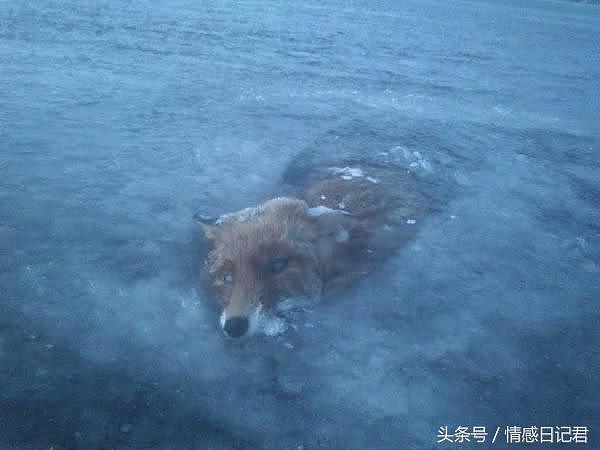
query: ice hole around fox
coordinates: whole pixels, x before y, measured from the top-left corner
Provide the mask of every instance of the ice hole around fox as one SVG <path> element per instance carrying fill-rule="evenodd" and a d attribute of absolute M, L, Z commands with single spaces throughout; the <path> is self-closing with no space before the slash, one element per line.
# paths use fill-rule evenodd
<path fill-rule="evenodd" d="M 226 336 L 234 338 L 246 337 L 258 333 L 276 335 L 289 329 L 284 316 L 289 311 L 317 303 L 335 287 L 347 286 L 370 273 L 413 238 L 425 217 L 427 209 L 426 198 L 418 191 L 426 181 L 418 179 L 431 175 L 431 165 L 416 152 L 422 163 L 416 166 L 403 148 L 404 167 L 387 161 L 345 160 L 342 168 L 324 162 L 301 169 L 305 179 L 295 178 L 295 186 L 279 187 L 283 191 L 289 191 L 289 196 L 279 196 L 252 207 L 214 217 L 199 212 L 193 216 L 201 226 L 204 236 L 213 245 L 204 264 L 214 292 L 220 301 L 222 310 L 219 321 Z M 288 167 L 285 171 L 288 175 L 297 169 Z"/>

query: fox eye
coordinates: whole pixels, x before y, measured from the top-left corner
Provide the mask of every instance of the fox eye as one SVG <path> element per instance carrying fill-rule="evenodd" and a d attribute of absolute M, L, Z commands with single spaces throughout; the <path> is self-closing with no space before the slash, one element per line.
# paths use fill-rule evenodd
<path fill-rule="evenodd" d="M 225 284 L 229 284 L 233 281 L 233 277 L 231 273 L 226 273 L 223 277 L 222 279 Z"/>
<path fill-rule="evenodd" d="M 274 258 L 269 264 L 269 269 L 272 274 L 276 274 L 281 272 L 282 271 L 286 268 L 288 263 L 288 259 L 286 258 Z"/>

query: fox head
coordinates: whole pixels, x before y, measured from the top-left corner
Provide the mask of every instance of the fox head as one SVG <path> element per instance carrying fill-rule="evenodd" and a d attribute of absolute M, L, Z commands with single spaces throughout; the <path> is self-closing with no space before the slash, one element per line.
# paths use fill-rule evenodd
<path fill-rule="evenodd" d="M 211 223 L 202 223 L 206 237 L 212 241 L 213 248 L 208 257 L 207 264 L 212 284 L 222 306 L 221 325 L 226 335 L 236 338 L 252 333 L 261 309 L 272 307 L 282 300 L 297 297 L 319 297 L 330 271 L 330 261 L 336 257 L 336 250 L 346 242 L 354 225 L 353 219 L 342 212 L 322 207 L 309 209 L 305 201 L 289 198 L 276 198 L 258 206 L 225 216 Z"/>

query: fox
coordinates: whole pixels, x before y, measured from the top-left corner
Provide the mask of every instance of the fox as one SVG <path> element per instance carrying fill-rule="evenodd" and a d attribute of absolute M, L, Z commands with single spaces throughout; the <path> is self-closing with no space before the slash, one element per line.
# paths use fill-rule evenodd
<path fill-rule="evenodd" d="M 302 298 L 318 299 L 337 286 L 343 286 L 372 272 L 380 263 L 416 235 L 417 225 L 421 223 L 424 210 L 414 174 L 407 169 L 361 161 L 347 161 L 342 164 L 313 167 L 295 191 L 288 195 L 269 199 L 255 206 L 214 218 L 199 214 L 195 215 L 212 247 L 206 260 L 208 277 L 221 306 L 220 325 L 226 336 L 237 339 L 255 333 L 261 312 L 277 308 L 284 300 Z"/>

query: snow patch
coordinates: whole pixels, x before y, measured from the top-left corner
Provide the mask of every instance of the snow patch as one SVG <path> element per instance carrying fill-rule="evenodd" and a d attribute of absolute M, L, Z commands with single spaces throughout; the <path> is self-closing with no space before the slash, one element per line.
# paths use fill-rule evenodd
<path fill-rule="evenodd" d="M 332 167 L 331 169 L 335 175 L 340 175 L 343 179 L 347 180 L 351 180 L 353 178 L 357 178 L 364 177 L 364 174 L 361 168 L 346 167 L 341 168 L 337 167 Z"/>
<path fill-rule="evenodd" d="M 322 205 L 320 205 L 315 207 L 311 208 L 308 209 L 308 216 L 311 217 L 318 217 L 324 214 L 334 214 L 336 213 L 349 214 L 345 211 L 330 208 Z"/>
<path fill-rule="evenodd" d="M 316 217 L 321 216 L 321 215 L 335 212 L 336 211 L 332 209 L 322 205 L 321 205 L 308 209 L 308 215 L 311 217 Z"/>
<path fill-rule="evenodd" d="M 275 336 L 279 335 L 283 333 L 287 330 L 287 325 L 283 319 L 274 315 L 270 314 L 262 314 L 259 326 L 257 331 L 267 336 Z"/>

